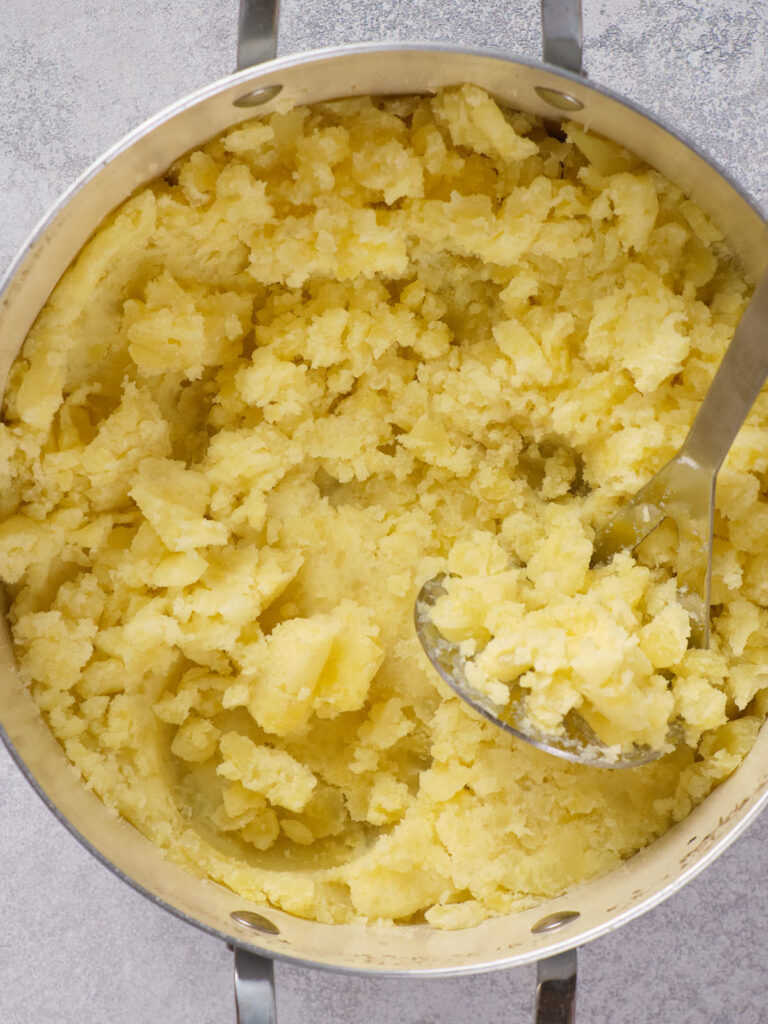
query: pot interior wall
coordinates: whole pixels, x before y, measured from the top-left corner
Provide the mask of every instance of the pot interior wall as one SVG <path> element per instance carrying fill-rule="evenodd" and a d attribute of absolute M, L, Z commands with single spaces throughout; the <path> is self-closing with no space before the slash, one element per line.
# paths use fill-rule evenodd
<path fill-rule="evenodd" d="M 750 821 L 768 797 L 768 730 L 763 730 L 756 747 L 739 770 L 684 821 L 650 847 L 606 876 L 543 906 L 459 932 L 437 932 L 425 926 L 367 928 L 321 925 L 251 904 L 214 883 L 197 880 L 167 860 L 131 826 L 113 816 L 80 781 L 39 716 L 16 673 L 6 625 L 0 645 L 0 720 L 26 774 L 62 820 L 85 840 L 96 855 L 148 895 L 194 923 L 253 949 L 327 966 L 384 972 L 467 972 L 524 962 L 594 938 L 663 899 L 709 862 Z M 352 95 L 424 92 L 470 80 L 484 87 L 507 105 L 549 118 L 561 116 L 537 93 L 536 87 L 563 91 L 584 105 L 571 117 L 632 149 L 676 182 L 704 208 L 739 255 L 747 271 L 756 278 L 768 260 L 768 243 L 761 218 L 732 183 L 692 149 L 634 108 L 571 75 L 490 53 L 434 48 L 356 47 L 283 60 L 223 80 L 180 102 L 127 137 L 83 176 L 45 221 L 22 254 L 0 298 L 0 378 L 3 382 L 28 330 L 61 274 L 105 215 L 141 185 L 161 173 L 178 156 L 235 123 L 293 105 Z M 278 934 L 255 933 L 231 920 L 233 910 L 260 910 L 278 930 Z M 558 931 L 534 935 L 530 930 L 543 916 L 557 910 L 578 911 L 578 916 Z M 234 104 L 257 89 L 280 85 L 279 94 L 262 105 L 245 107 Z"/>

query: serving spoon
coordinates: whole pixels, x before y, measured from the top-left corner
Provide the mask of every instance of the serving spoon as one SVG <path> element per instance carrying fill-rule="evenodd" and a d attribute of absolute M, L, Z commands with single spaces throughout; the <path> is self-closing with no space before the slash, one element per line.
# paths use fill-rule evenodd
<path fill-rule="evenodd" d="M 768 273 L 766 269 L 723 357 L 682 447 L 596 534 L 592 565 L 606 564 L 619 551 L 634 549 L 668 517 L 677 524 L 679 539 L 679 597 L 691 616 L 690 646 L 704 649 L 708 646 L 714 510 L 716 475 L 768 376 Z M 508 704 L 502 707 L 470 684 L 465 673 L 466 660 L 458 644 L 445 639 L 432 621 L 431 612 L 437 600 L 446 593 L 444 572 L 425 581 L 417 596 L 413 613 L 417 635 L 432 665 L 455 692 L 486 719 L 544 751 L 573 762 L 604 768 L 636 767 L 658 758 L 664 751 L 638 745 L 619 753 L 602 742 L 575 709 L 565 717 L 562 735 L 536 729 L 527 719 L 524 693 L 513 694 Z M 669 739 L 676 739 L 673 725 Z"/>

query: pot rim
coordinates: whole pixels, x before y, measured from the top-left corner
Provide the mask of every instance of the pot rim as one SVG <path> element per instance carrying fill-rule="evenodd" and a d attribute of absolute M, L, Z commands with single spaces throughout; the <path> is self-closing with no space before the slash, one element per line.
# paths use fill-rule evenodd
<path fill-rule="evenodd" d="M 515 55 L 499 48 L 443 45 L 435 42 L 353 43 L 316 49 L 281 57 L 226 75 L 187 94 L 138 124 L 83 170 L 36 224 L 0 280 L 0 311 L 10 284 L 43 234 L 73 197 L 108 165 L 148 133 L 184 111 L 240 83 L 247 87 L 257 80 L 304 64 L 331 61 L 347 55 L 405 52 L 439 52 L 485 58 L 549 73 L 571 84 L 594 91 L 626 107 L 675 138 L 706 163 L 743 199 L 749 208 L 764 222 L 766 215 L 755 199 L 711 157 L 698 148 L 685 132 L 674 131 L 638 104 L 606 87 L 555 65 Z M 151 902 L 194 927 L 255 954 L 283 962 L 337 972 L 385 977 L 444 977 L 477 974 L 528 964 L 582 945 L 603 936 L 660 904 L 713 862 L 749 826 L 768 802 L 768 787 L 754 799 L 754 803 L 724 835 L 665 886 L 606 921 L 582 932 L 538 948 L 485 962 L 457 966 L 398 969 L 323 963 L 294 953 L 263 947 L 206 923 L 159 897 L 114 863 L 79 831 L 47 794 L 13 744 L 0 721 L 0 737 L 29 784 L 60 823 L 105 867 Z M 259 116 L 259 107 L 244 107 L 242 122 Z M 557 900 L 576 893 L 579 887 L 540 905 L 542 910 Z M 578 119 L 578 111 L 563 116 Z"/>
<path fill-rule="evenodd" d="M 186 94 L 147 118 L 125 134 L 86 167 L 38 221 L 27 236 L 0 280 L 0 303 L 9 284 L 40 235 L 77 192 L 109 163 L 150 131 L 172 117 L 221 91 L 239 83 L 248 84 L 252 79 L 310 62 L 329 60 L 349 54 L 364 54 L 370 52 L 437 51 L 488 58 L 535 69 L 544 70 L 574 84 L 593 90 L 627 107 L 680 141 L 697 156 L 708 163 L 743 199 L 762 220 L 768 222 L 768 210 L 764 210 L 754 197 L 712 157 L 697 146 L 685 131 L 674 131 L 660 119 L 640 105 L 609 88 L 559 66 L 516 55 L 495 47 L 452 46 L 427 41 L 351 43 L 314 49 L 273 59 L 246 69 L 233 72 Z M 253 109 L 253 118 L 258 116 L 258 107 L 245 109 L 244 121 L 249 119 L 248 110 Z"/>
<path fill-rule="evenodd" d="M 298 955 L 264 947 L 205 923 L 161 898 L 119 867 L 85 837 L 48 796 L 19 754 L 0 722 L 0 738 L 25 779 L 60 824 L 105 868 L 152 904 L 201 931 L 258 956 L 284 963 L 337 973 L 391 978 L 414 977 L 440 978 L 467 976 L 505 970 L 530 964 L 585 945 L 612 932 L 656 907 L 681 889 L 720 856 L 753 822 L 768 804 L 768 787 L 734 826 L 687 868 L 681 871 L 674 880 L 645 899 L 605 922 L 586 931 L 540 948 L 489 961 L 458 966 L 400 969 L 327 963 Z M 578 887 L 540 905 L 542 911 L 555 901 L 577 893 Z M 315 926 L 333 928 L 339 926 L 314 922 Z M 643 850 L 653 849 L 653 843 Z"/>

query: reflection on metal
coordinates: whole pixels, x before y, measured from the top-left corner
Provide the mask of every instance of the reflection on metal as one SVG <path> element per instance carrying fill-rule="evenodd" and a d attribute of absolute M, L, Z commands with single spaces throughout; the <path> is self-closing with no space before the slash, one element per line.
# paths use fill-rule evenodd
<path fill-rule="evenodd" d="M 265 86 L 249 92 L 233 101 L 233 105 L 240 108 L 260 106 L 275 98 L 282 90 L 282 86 L 278 84 Z"/>
<path fill-rule="evenodd" d="M 238 46 L 237 69 L 241 70 L 252 67 L 272 59 L 276 56 L 279 9 L 279 0 L 240 0 L 238 31 Z"/>
<path fill-rule="evenodd" d="M 537 988 L 535 1024 L 573 1024 L 575 1017 L 576 983 L 577 979 L 577 951 L 575 949 L 537 961 Z"/>
<path fill-rule="evenodd" d="M 542 86 L 535 86 L 534 88 L 537 95 L 552 107 L 561 111 L 570 112 L 578 111 L 584 109 L 584 104 L 579 100 L 561 91 Z"/>
<path fill-rule="evenodd" d="M 234 953 L 234 979 L 237 1016 L 237 1024 L 276 1024 L 277 1020 L 274 986 L 274 975 L 273 964 L 270 959 L 253 954 L 239 948 Z"/>
<path fill-rule="evenodd" d="M 246 910 L 231 912 L 231 918 L 238 923 L 254 931 L 274 935 L 279 934 L 279 928 L 267 918 L 258 913 Z"/>
<path fill-rule="evenodd" d="M 559 911 L 545 916 L 538 921 L 532 926 L 531 931 L 534 934 L 545 933 L 556 930 L 577 919 L 581 914 L 576 911 Z"/>
<path fill-rule="evenodd" d="M 541 0 L 543 51 L 543 58 L 546 63 L 555 65 L 577 74 L 582 74 L 582 21 L 581 0 Z"/>

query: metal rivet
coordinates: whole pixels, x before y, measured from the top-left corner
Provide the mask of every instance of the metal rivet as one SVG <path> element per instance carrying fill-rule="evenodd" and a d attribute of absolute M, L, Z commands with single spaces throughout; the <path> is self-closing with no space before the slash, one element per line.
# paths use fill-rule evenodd
<path fill-rule="evenodd" d="M 531 932 L 536 934 L 549 932 L 558 929 L 575 920 L 580 916 L 580 912 L 570 911 L 561 911 L 553 913 L 542 918 L 531 928 Z"/>
<path fill-rule="evenodd" d="M 280 933 L 279 928 L 266 918 L 260 914 L 250 911 L 242 910 L 233 912 L 229 916 L 236 922 L 252 930 L 267 934 L 276 935 Z"/>
<path fill-rule="evenodd" d="M 546 87 L 536 86 L 535 91 L 539 97 L 551 106 L 559 110 L 566 111 L 577 111 L 584 108 L 584 104 L 577 99 L 563 92 Z"/>
<path fill-rule="evenodd" d="M 250 107 L 263 105 L 276 97 L 282 90 L 282 85 L 268 85 L 250 92 L 242 96 L 234 101 L 233 105 L 237 107 Z"/>

